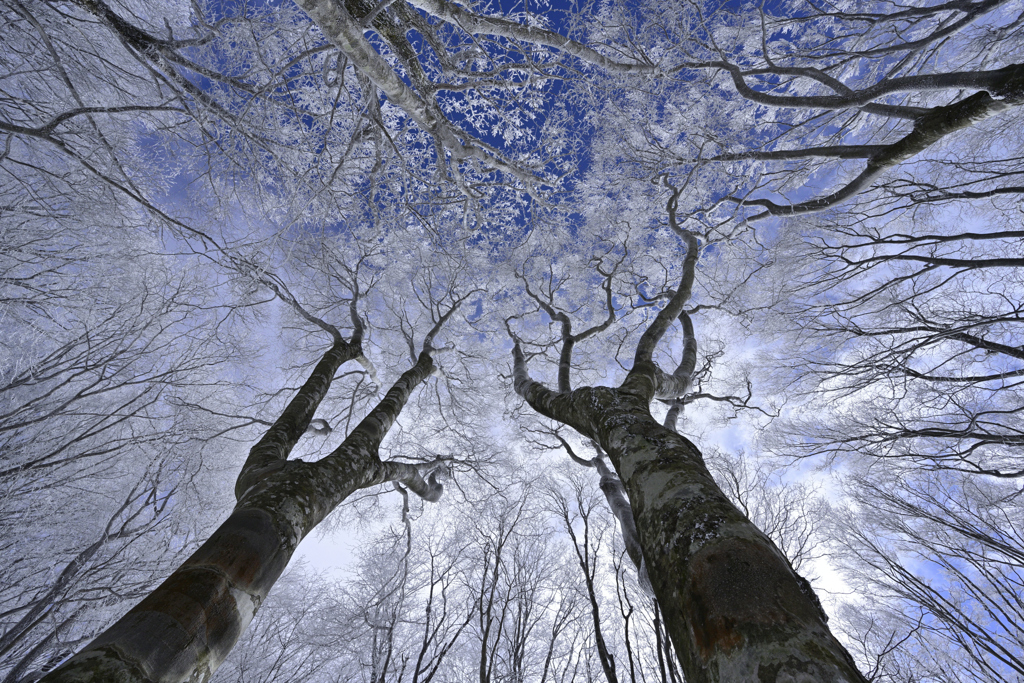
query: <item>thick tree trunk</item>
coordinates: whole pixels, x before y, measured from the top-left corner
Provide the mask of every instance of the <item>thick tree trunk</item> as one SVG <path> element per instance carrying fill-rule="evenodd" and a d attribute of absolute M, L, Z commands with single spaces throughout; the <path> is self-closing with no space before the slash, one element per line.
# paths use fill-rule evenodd
<path fill-rule="evenodd" d="M 696 345 L 691 321 L 682 308 L 691 295 L 699 252 L 698 237 L 678 226 L 676 212 L 680 190 L 663 181 L 673 191 L 667 206 L 669 222 L 686 246 L 680 285 L 638 340 L 632 368 L 620 387 L 587 387 L 555 393 L 530 378 L 519 340 L 513 346 L 514 389 L 535 411 L 569 426 L 596 442 L 608 454 L 628 495 L 648 576 L 688 683 L 867 683 L 852 659 L 827 628 L 827 618 L 807 581 L 796 573 L 782 551 L 731 503 L 708 472 L 700 452 L 690 441 L 655 421 L 648 408 L 656 396 L 678 399 L 687 388 L 695 365 Z M 682 362 L 672 375 L 662 372 L 652 358 L 656 347 L 676 318 L 683 324 L 686 350 Z"/>
<path fill-rule="evenodd" d="M 228 518 L 190 558 L 153 592 L 77 655 L 43 679 L 44 683 L 121 683 L 207 681 L 226 657 L 285 568 L 301 539 L 353 491 L 399 478 L 425 498 L 436 500 L 441 489 L 432 482 L 426 484 L 412 465 L 381 461 L 376 450 L 413 390 L 434 368 L 429 353 L 421 354 L 416 364 L 399 379 L 381 402 L 328 457 L 313 463 L 285 459 L 302 434 L 341 364 L 360 355 L 359 346 L 337 340 L 275 424 L 251 451 L 236 484 L 237 505 Z"/>
<path fill-rule="evenodd" d="M 688 682 L 768 683 L 788 681 L 865 683 L 849 655 L 827 628 L 827 618 L 806 580 L 797 575 L 782 552 L 732 504 L 710 476 L 699 450 L 687 439 L 657 423 L 649 412 L 649 392 L 630 391 L 629 379 L 623 388 L 585 387 L 564 395 L 552 392 L 520 374 L 515 386 L 536 411 L 571 426 L 599 443 L 610 458 L 627 490 L 650 579 Z"/>

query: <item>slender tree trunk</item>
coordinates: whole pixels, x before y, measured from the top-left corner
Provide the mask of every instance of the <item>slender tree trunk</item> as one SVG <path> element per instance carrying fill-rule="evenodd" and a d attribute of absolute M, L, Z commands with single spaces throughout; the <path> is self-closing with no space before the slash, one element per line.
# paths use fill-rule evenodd
<path fill-rule="evenodd" d="M 285 568 L 302 538 L 353 491 L 399 478 L 421 495 L 435 501 L 440 492 L 436 484 L 426 484 L 411 465 L 380 461 L 376 449 L 413 390 L 434 368 L 429 353 L 423 352 L 412 369 L 403 374 L 381 402 L 327 458 L 311 463 L 286 458 L 307 427 L 340 365 L 361 355 L 360 343 L 348 343 L 337 338 L 304 385 L 266 435 L 253 448 L 236 483 L 237 506 L 213 535 L 158 588 L 74 657 L 43 679 L 47 683 L 93 682 L 117 683 L 207 681 L 226 657 Z"/>

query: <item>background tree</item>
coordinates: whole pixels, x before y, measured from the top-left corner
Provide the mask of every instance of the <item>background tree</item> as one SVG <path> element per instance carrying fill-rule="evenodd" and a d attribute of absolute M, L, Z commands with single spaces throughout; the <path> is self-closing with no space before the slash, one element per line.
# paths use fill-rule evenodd
<path fill-rule="evenodd" d="M 218 305 L 218 295 L 190 264 L 171 264 L 152 254 L 152 242 L 127 239 L 117 230 L 123 226 L 98 223 L 85 227 L 71 217 L 38 212 L 31 204 L 7 207 L 0 261 L 5 328 L 0 375 L 0 479 L 5 551 L 0 561 L 5 580 L 0 593 L 2 673 L 14 681 L 53 658 L 59 658 L 96 633 L 111 616 L 111 607 L 145 594 L 172 565 L 181 546 L 190 546 L 204 524 L 192 515 L 170 515 L 174 500 L 183 510 L 211 504 L 217 497 L 216 487 L 197 488 L 195 479 L 202 466 L 217 467 L 221 460 L 206 447 L 217 443 L 215 426 L 181 408 L 181 403 L 207 400 L 213 391 L 228 396 L 238 384 L 224 373 L 230 357 L 244 357 L 249 351 L 230 334 L 229 309 Z"/>
<path fill-rule="evenodd" d="M 921 675 L 931 680 L 1001 681 L 1020 674 L 1021 660 L 1020 604 L 1016 599 L 1021 579 L 1019 490 L 1002 482 L 960 473 L 936 472 L 893 478 L 891 471 L 866 472 L 851 481 L 851 501 L 860 511 L 845 510 L 835 518 L 832 541 L 848 577 L 863 597 L 844 606 L 843 625 L 881 680 L 904 681 Z"/>
<path fill-rule="evenodd" d="M 333 584 L 325 577 L 315 575 L 300 565 L 289 569 L 280 579 L 248 629 L 211 680 L 242 683 L 250 681 L 264 683 L 280 680 L 303 682 L 323 680 L 337 671 L 335 655 L 337 635 L 331 631 L 333 600 Z"/>
<path fill-rule="evenodd" d="M 778 248 L 802 266 L 793 285 L 786 321 L 823 344 L 788 375 L 804 391 L 821 391 L 833 405 L 845 404 L 853 410 L 828 410 L 829 419 L 821 430 L 798 422 L 791 429 L 809 437 L 798 447 L 802 452 L 838 459 L 870 457 L 913 464 L 924 469 L 947 469 L 1011 479 L 1020 475 L 1014 448 L 1018 435 L 1011 417 L 1021 409 L 1018 393 L 1019 353 L 1016 342 L 1020 316 L 1013 292 L 1019 289 L 1019 270 L 1014 264 L 1020 248 L 1020 237 L 999 228 L 1009 218 L 1009 206 L 962 207 L 954 214 L 926 209 L 891 214 L 884 222 L 866 219 L 832 223 L 827 230 L 785 235 Z M 965 230 L 964 219 L 976 226 Z"/>
<path fill-rule="evenodd" d="M 964 475 L 978 479 L 969 488 L 992 493 L 973 497 L 976 515 L 1005 519 L 1012 529 L 1019 524 L 1018 513 L 1004 486 L 989 479 L 1015 480 L 1020 476 L 1015 416 L 1021 405 L 1017 384 L 1019 340 L 1019 274 L 1016 262 L 1021 240 L 1004 227 L 1016 212 L 1014 202 L 995 196 L 988 198 L 951 197 L 945 202 L 874 204 L 870 211 L 831 216 L 828 221 L 796 222 L 782 227 L 775 252 L 791 264 L 785 305 L 768 322 L 800 357 L 781 349 L 774 353 L 784 370 L 773 373 L 778 388 L 795 398 L 787 420 L 777 423 L 765 444 L 788 460 L 805 457 L 839 470 L 862 509 L 890 510 L 894 495 L 859 483 L 865 480 L 902 482 L 896 490 L 910 502 L 917 499 L 913 491 L 954 490 L 964 485 Z M 956 617 L 919 591 L 902 595 L 879 590 L 876 614 L 916 613 L 962 635 L 948 640 L 946 671 L 976 670 L 971 654 L 993 633 L 986 629 L 965 631 Z M 866 656 L 869 668 L 902 661 L 901 672 L 918 656 L 916 623 L 897 628 L 873 627 L 871 639 L 878 649 Z M 972 544 L 969 535 L 955 541 L 914 533 L 899 538 L 904 552 L 927 558 Z M 860 515 L 850 517 L 866 525 L 858 534 L 837 536 L 840 549 L 855 537 L 886 536 L 885 526 Z M 956 499 L 939 495 L 931 512 L 957 530 Z M 960 579 L 950 576 L 933 583 L 926 573 L 919 580 L 954 590 Z M 969 590 L 963 607 L 970 612 L 985 608 Z M 865 621 L 858 617 L 851 629 L 864 635 Z M 902 567 L 907 559 L 881 553 Z"/>

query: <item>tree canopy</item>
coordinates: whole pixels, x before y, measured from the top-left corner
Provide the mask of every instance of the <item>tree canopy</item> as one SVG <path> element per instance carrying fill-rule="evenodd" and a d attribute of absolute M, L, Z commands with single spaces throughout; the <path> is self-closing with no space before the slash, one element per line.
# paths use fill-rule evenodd
<path fill-rule="evenodd" d="M 783 2 L 454 2 L 450 0 L 172 0 L 9 0 L 0 13 L 0 681 L 436 681 L 1006 681 L 1024 676 L 1024 518 L 1021 459 L 1024 142 L 1024 13 L 1010 0 Z"/>

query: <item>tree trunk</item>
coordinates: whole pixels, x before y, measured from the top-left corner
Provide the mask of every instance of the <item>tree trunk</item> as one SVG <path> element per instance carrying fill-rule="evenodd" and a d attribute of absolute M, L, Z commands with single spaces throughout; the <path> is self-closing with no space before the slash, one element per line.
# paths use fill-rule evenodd
<path fill-rule="evenodd" d="M 849 655 L 828 630 L 826 616 L 806 580 L 797 575 L 782 552 L 728 500 L 706 469 L 700 451 L 687 439 L 659 424 L 650 414 L 648 391 L 637 391 L 639 375 L 632 374 L 622 388 L 584 387 L 567 394 L 555 394 L 524 376 L 517 376 L 516 387 L 536 411 L 571 426 L 599 443 L 610 458 L 627 490 L 652 585 L 688 682 L 768 683 L 788 681 L 865 683 Z"/>
<path fill-rule="evenodd" d="M 361 355 L 359 345 L 337 340 L 275 424 L 251 451 L 236 484 L 237 506 L 214 534 L 159 587 L 83 650 L 42 680 L 46 683 L 120 683 L 208 681 L 244 631 L 288 563 L 301 539 L 353 491 L 400 478 L 419 494 L 436 500 L 440 487 L 425 484 L 412 465 L 380 461 L 376 449 L 413 390 L 434 368 L 429 353 L 423 352 L 412 369 L 403 374 L 381 402 L 330 455 L 314 463 L 285 459 L 304 432 L 340 365 Z"/>

